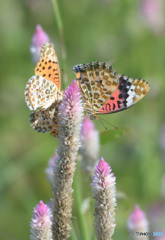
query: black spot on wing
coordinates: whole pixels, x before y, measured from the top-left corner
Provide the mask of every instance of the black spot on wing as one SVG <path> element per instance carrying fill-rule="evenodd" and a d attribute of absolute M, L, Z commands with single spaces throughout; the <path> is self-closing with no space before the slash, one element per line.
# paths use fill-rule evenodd
<path fill-rule="evenodd" d="M 129 78 L 125 76 L 121 75 L 119 78 L 119 86 L 118 88 L 121 93 L 119 95 L 119 99 L 124 99 L 124 100 L 128 98 L 129 97 L 128 92 L 129 91 L 132 84 L 133 83 L 129 82 Z"/>

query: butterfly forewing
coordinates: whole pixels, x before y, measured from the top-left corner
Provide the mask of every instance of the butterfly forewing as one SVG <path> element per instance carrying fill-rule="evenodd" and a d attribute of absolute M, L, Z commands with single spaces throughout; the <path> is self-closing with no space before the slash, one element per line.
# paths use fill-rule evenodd
<path fill-rule="evenodd" d="M 47 79 L 52 82 L 56 85 L 59 90 L 60 88 L 60 74 L 59 63 L 55 51 L 50 43 L 46 42 L 43 46 L 41 50 L 41 57 L 37 65 L 36 64 L 35 73 L 36 74 L 46 78 Z"/>

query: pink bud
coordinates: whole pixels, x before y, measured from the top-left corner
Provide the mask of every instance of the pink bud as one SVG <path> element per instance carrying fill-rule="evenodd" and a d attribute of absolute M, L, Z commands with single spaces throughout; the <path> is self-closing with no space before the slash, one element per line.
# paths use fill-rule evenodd
<path fill-rule="evenodd" d="M 45 42 L 49 42 L 50 41 L 48 36 L 44 31 L 40 25 L 37 25 L 36 28 L 36 30 L 33 36 L 32 41 L 32 45 L 30 49 L 31 53 L 32 53 L 33 60 L 36 64 L 37 63 L 40 57 L 40 52 L 42 47 Z"/>
<path fill-rule="evenodd" d="M 33 217 L 30 224 L 31 228 L 31 237 L 30 235 L 31 240 L 36 240 L 38 239 L 43 240 L 52 239 L 51 224 L 52 224 L 51 219 L 52 217 L 51 212 L 48 206 L 41 201 L 39 203 L 34 210 Z"/>
<path fill-rule="evenodd" d="M 108 163 L 106 163 L 102 157 L 101 158 L 98 164 L 95 169 L 95 175 L 93 177 L 93 182 L 92 184 L 93 188 L 106 188 L 111 186 L 109 185 L 114 185 L 113 187 L 115 187 L 115 183 L 116 178 L 115 178 L 113 173 L 110 172 L 112 171 Z"/>
<path fill-rule="evenodd" d="M 81 135 L 82 133 L 83 135 L 88 137 L 90 132 L 93 132 L 91 131 L 95 130 L 94 123 L 86 116 L 85 116 L 82 127 L 81 131 Z"/>
<path fill-rule="evenodd" d="M 149 224 L 145 214 L 139 207 L 140 206 L 136 205 L 135 204 L 134 209 L 129 218 L 127 222 L 127 227 L 130 234 L 132 234 L 132 236 L 134 236 L 136 232 L 148 232 L 148 226 Z"/>

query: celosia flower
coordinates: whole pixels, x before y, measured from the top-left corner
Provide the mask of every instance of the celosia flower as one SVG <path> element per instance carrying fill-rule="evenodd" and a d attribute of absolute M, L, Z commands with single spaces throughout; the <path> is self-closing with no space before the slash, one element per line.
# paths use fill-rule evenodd
<path fill-rule="evenodd" d="M 57 153 L 55 152 L 54 156 L 49 160 L 48 165 L 48 166 L 45 171 L 47 176 L 47 178 L 49 182 L 51 185 L 52 187 L 53 183 L 53 172 L 55 164 L 55 161 L 57 157 Z"/>
<path fill-rule="evenodd" d="M 77 155 L 78 150 L 80 146 L 80 132 L 83 116 L 83 109 L 80 94 L 75 79 L 72 84 L 65 90 L 63 99 L 60 104 L 58 113 L 59 119 L 58 127 L 59 139 L 59 147 L 57 151 L 58 156 L 56 160 L 54 169 L 53 192 L 53 219 L 52 223 L 53 239 L 67 239 L 70 234 L 70 227 L 72 212 L 72 193 L 73 191 L 72 187 L 73 177 L 75 170 L 75 163 Z"/>
<path fill-rule="evenodd" d="M 52 235 L 51 226 L 52 224 L 51 219 L 52 217 L 51 212 L 48 206 L 41 201 L 39 203 L 34 210 L 34 211 L 30 226 L 31 226 L 31 234 L 30 239 L 33 240 L 52 240 Z"/>
<path fill-rule="evenodd" d="M 143 239 L 147 240 L 148 238 L 148 236 L 140 236 L 136 233 L 140 233 L 140 232 L 144 233 L 148 232 L 148 226 L 149 224 L 145 214 L 139 207 L 140 206 L 136 205 L 135 204 L 134 209 L 129 218 L 127 222 L 127 228 L 129 233 L 132 238 L 132 239 L 139 240 Z"/>
<path fill-rule="evenodd" d="M 164 20 L 163 5 L 163 1 L 161 0 L 142 0 L 142 12 L 146 20 L 151 27 L 155 33 L 159 33 L 163 28 L 164 24 Z"/>
<path fill-rule="evenodd" d="M 30 49 L 34 63 L 37 63 L 40 57 L 40 52 L 42 47 L 45 42 L 49 42 L 50 41 L 48 36 L 44 31 L 40 25 L 37 25 L 36 28 L 36 30 L 33 36 L 32 41 L 32 45 Z"/>
<path fill-rule="evenodd" d="M 116 189 L 115 185 L 116 183 L 116 179 L 111 171 L 112 171 L 109 165 L 105 162 L 103 158 L 101 158 L 98 164 L 95 169 L 95 174 L 93 177 L 92 187 L 94 195 L 95 203 L 95 234 L 97 239 L 100 240 L 110 240 L 114 232 L 115 226 L 116 226 L 115 221 L 115 217 L 116 195 Z"/>
<path fill-rule="evenodd" d="M 90 173 L 91 174 L 93 174 L 94 167 L 95 167 L 98 156 L 100 146 L 99 145 L 99 133 L 95 128 L 94 124 L 86 115 L 84 119 L 82 125 L 80 139 L 81 137 L 81 144 L 80 153 L 82 157 L 82 163 L 84 170 Z"/>

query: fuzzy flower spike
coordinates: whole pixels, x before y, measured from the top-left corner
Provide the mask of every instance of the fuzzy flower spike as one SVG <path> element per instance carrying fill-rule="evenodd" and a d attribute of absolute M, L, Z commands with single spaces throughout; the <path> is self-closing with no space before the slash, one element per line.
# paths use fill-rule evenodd
<path fill-rule="evenodd" d="M 97 161 L 98 161 L 98 155 L 100 146 L 99 145 L 99 133 L 95 128 L 94 124 L 86 115 L 85 118 L 84 118 L 81 130 L 81 144 L 80 153 L 82 157 L 82 164 L 84 171 L 90 174 L 90 176 L 93 175 L 93 171 Z"/>
<path fill-rule="evenodd" d="M 59 140 L 59 147 L 57 151 L 58 156 L 56 159 L 54 168 L 53 191 L 53 224 L 52 222 L 53 239 L 60 240 L 64 240 L 68 238 L 70 234 L 70 228 L 72 208 L 72 194 L 73 190 L 72 187 L 73 177 L 75 170 L 75 163 L 77 155 L 78 150 L 80 146 L 80 133 L 83 116 L 83 109 L 79 91 L 75 79 L 72 84 L 65 90 L 63 99 L 59 107 L 59 122 L 58 126 Z"/>
<path fill-rule="evenodd" d="M 52 222 L 51 221 L 51 216 L 52 218 L 51 212 L 48 206 L 41 201 L 39 203 L 34 210 L 34 211 L 30 226 L 31 226 L 31 234 L 30 239 L 33 240 L 52 240 L 52 235 L 51 226 Z"/>
<path fill-rule="evenodd" d="M 116 224 L 115 223 L 115 218 L 116 194 L 116 189 L 115 185 L 116 183 L 116 179 L 111 171 L 112 171 L 109 165 L 105 162 L 103 158 L 101 158 L 98 164 L 95 169 L 95 174 L 93 177 L 92 187 L 95 201 L 95 231 L 96 239 L 99 240 L 111 240 L 112 235 L 113 235 Z"/>
<path fill-rule="evenodd" d="M 40 57 L 40 52 L 42 47 L 45 42 L 50 42 L 50 40 L 48 36 L 44 31 L 40 25 L 37 25 L 36 28 L 35 32 L 32 39 L 32 47 L 31 45 L 30 49 L 32 56 L 33 62 L 36 64 L 38 61 Z"/>

